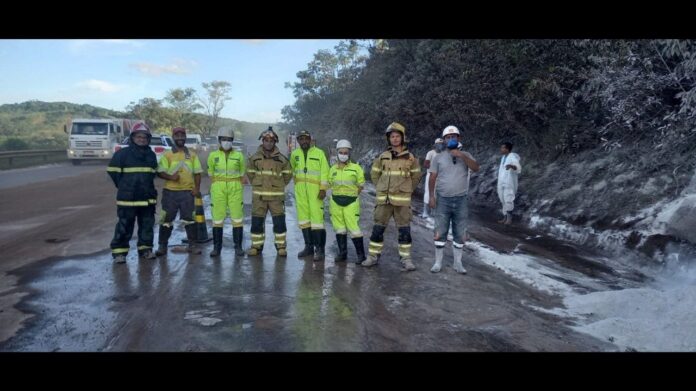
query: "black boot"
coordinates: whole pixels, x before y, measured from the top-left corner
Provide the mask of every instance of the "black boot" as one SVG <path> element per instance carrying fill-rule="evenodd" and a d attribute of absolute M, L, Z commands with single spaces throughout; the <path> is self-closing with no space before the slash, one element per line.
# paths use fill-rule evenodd
<path fill-rule="evenodd" d="M 155 254 L 157 256 L 163 256 L 167 254 L 168 241 L 172 233 L 173 227 L 168 227 L 160 224 L 159 233 L 159 247 Z"/>
<path fill-rule="evenodd" d="M 201 252 L 197 245 L 197 228 L 195 223 L 193 224 L 189 224 L 184 227 L 186 232 L 188 245 L 187 248 L 187 252 L 195 254 L 200 254 Z"/>
<path fill-rule="evenodd" d="M 312 240 L 314 244 L 315 249 L 314 250 L 314 254 L 313 261 L 324 261 L 325 257 L 325 252 L 326 232 L 323 228 L 319 230 L 312 230 Z"/>
<path fill-rule="evenodd" d="M 223 235 L 223 228 L 221 227 L 213 227 L 212 234 L 213 232 L 213 244 L 214 248 L 212 252 L 210 254 L 211 257 L 216 257 L 220 255 L 221 251 Z"/>
<path fill-rule="evenodd" d="M 338 249 L 338 253 L 335 259 L 335 261 L 346 261 L 347 259 L 347 234 L 336 234 L 336 238 Z"/>
<path fill-rule="evenodd" d="M 305 228 L 301 230 L 303 235 L 305 245 L 304 249 L 302 251 L 297 254 L 298 258 L 310 256 L 314 255 L 314 250 L 312 244 L 312 237 L 311 232 L 312 232 L 310 228 Z"/>
<path fill-rule="evenodd" d="M 242 256 L 245 254 L 242 246 L 243 240 L 243 227 L 234 227 L 233 230 L 233 238 L 234 244 L 235 256 Z"/>
<path fill-rule="evenodd" d="M 358 265 L 359 264 L 366 260 L 363 241 L 362 237 L 358 238 L 352 238 L 353 243 L 355 247 L 358 260 L 357 261 Z"/>

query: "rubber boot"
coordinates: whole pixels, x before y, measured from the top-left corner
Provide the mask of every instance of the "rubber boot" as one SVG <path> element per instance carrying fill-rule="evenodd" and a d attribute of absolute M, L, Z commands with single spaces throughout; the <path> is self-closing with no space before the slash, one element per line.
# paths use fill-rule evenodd
<path fill-rule="evenodd" d="M 444 247 L 436 247 L 435 252 L 435 263 L 430 270 L 431 272 L 436 273 L 441 271 L 443 257 L 444 255 Z"/>
<path fill-rule="evenodd" d="M 356 263 L 360 264 L 361 263 L 366 260 L 364 245 L 362 236 L 361 238 L 352 238 L 352 241 L 355 247 L 356 253 L 358 258 Z"/>
<path fill-rule="evenodd" d="M 243 227 L 234 227 L 233 230 L 233 236 L 235 256 L 239 257 L 244 255 L 245 254 L 242 246 L 243 240 Z"/>
<path fill-rule="evenodd" d="M 335 259 L 335 261 L 346 261 L 347 259 L 347 234 L 336 234 L 336 240 L 338 248 L 338 253 Z"/>
<path fill-rule="evenodd" d="M 168 241 L 172 233 L 173 227 L 168 227 L 160 224 L 159 231 L 159 239 L 158 241 L 159 245 L 158 249 L 155 254 L 157 256 L 163 256 L 167 255 L 168 249 Z"/>
<path fill-rule="evenodd" d="M 310 228 L 305 228 L 301 230 L 303 231 L 302 232 L 305 244 L 305 248 L 302 251 L 297 254 L 298 258 L 312 256 L 314 255 L 314 251 L 312 243 L 312 239 L 311 230 Z"/>
<path fill-rule="evenodd" d="M 191 224 L 185 225 L 185 229 L 188 243 L 187 248 L 187 252 L 194 254 L 201 254 L 201 250 L 197 245 L 197 228 L 195 223 Z"/>
<path fill-rule="evenodd" d="M 223 228 L 221 227 L 213 227 L 212 231 L 213 237 L 213 250 L 212 252 L 211 250 L 210 257 L 217 257 L 220 255 L 222 246 L 223 232 Z"/>
<path fill-rule="evenodd" d="M 314 255 L 313 260 L 317 262 L 323 262 L 325 258 L 325 252 L 326 232 L 323 228 L 319 230 L 312 230 L 312 240 L 314 244 Z"/>
<path fill-rule="evenodd" d="M 463 250 L 464 249 L 460 248 L 453 247 L 453 267 L 457 273 L 464 274 L 468 273 L 464 267 L 463 268 L 462 261 Z"/>

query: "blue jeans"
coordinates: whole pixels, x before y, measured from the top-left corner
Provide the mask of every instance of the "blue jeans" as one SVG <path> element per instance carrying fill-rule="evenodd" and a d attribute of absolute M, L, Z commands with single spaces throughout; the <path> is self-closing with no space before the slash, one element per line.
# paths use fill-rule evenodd
<path fill-rule="evenodd" d="M 434 218 L 435 220 L 435 228 L 434 233 L 436 246 L 445 246 L 450 225 L 452 223 L 453 242 L 457 247 L 461 247 L 464 243 L 466 239 L 466 231 L 468 223 L 468 198 L 466 194 L 461 196 L 451 197 L 443 197 L 438 194 L 436 197 L 436 205 Z"/>

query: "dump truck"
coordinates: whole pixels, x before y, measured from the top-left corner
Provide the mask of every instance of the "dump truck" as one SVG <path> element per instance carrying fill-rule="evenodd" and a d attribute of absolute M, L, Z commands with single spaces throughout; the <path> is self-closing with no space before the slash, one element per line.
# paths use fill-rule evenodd
<path fill-rule="evenodd" d="M 71 160 L 74 165 L 79 165 L 84 160 L 109 160 L 113 155 L 115 148 L 121 141 L 125 137 L 129 135 L 132 128 L 136 123 L 144 121 L 129 119 L 106 119 L 89 118 L 69 120 L 64 127 L 65 133 L 69 135 L 69 146 L 67 152 L 67 157 Z"/>

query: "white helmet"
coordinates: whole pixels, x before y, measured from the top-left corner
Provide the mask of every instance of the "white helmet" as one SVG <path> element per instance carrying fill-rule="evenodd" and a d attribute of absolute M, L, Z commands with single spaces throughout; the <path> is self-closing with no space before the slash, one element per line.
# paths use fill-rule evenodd
<path fill-rule="evenodd" d="M 454 126 L 450 125 L 451 126 L 448 126 L 443 130 L 442 137 L 443 138 L 448 135 L 451 134 L 455 134 L 460 135 L 460 132 L 458 128 Z"/>
<path fill-rule="evenodd" d="M 348 140 L 342 139 L 343 140 L 339 140 L 336 145 L 336 149 L 346 148 L 351 149 L 352 149 L 352 145 L 351 144 Z"/>
<path fill-rule="evenodd" d="M 435 140 L 435 144 L 445 143 L 444 142 L 444 140 L 442 138 L 438 138 Z"/>
<path fill-rule="evenodd" d="M 227 137 L 234 138 L 234 133 L 231 127 L 221 127 L 218 131 L 218 137 Z"/>

